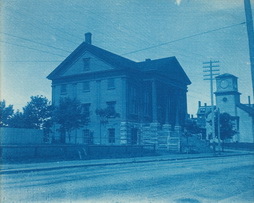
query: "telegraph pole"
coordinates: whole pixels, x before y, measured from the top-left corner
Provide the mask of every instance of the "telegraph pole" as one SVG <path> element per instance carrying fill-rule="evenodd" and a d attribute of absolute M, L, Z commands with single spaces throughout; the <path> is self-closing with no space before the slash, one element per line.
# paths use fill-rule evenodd
<path fill-rule="evenodd" d="M 245 14 L 246 18 L 247 30 L 249 46 L 249 51 L 250 59 L 252 83 L 253 97 L 254 99 L 254 37 L 253 24 L 252 13 L 250 0 L 244 0 Z"/>
<path fill-rule="evenodd" d="M 209 74 L 204 74 L 204 80 L 210 80 L 210 89 L 211 101 L 211 105 L 212 123 L 212 130 L 213 146 L 213 150 L 215 153 L 215 131 L 214 108 L 213 85 L 213 80 L 215 80 L 215 76 L 219 75 L 218 70 L 219 72 L 219 64 L 218 66 L 219 61 L 214 61 L 210 60 L 209 62 L 203 62 L 203 68 L 205 69 L 202 71 Z"/>
<path fill-rule="evenodd" d="M 217 120 L 218 128 L 218 144 L 219 154 L 221 151 L 221 143 L 220 128 L 220 110 L 221 109 L 217 108 L 217 116 L 218 122 Z"/>

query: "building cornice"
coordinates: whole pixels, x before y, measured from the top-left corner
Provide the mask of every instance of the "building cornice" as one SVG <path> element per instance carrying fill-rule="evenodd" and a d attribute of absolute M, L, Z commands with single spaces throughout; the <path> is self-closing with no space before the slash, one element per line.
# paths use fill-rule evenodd
<path fill-rule="evenodd" d="M 242 94 L 236 91 L 226 91 L 224 92 L 215 92 L 213 93 L 217 96 L 218 95 L 240 95 Z"/>

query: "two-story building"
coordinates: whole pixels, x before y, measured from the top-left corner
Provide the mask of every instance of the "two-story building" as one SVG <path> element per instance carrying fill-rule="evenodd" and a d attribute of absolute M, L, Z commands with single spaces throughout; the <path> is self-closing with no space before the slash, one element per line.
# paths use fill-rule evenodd
<path fill-rule="evenodd" d="M 216 106 L 213 107 L 215 111 L 219 109 L 221 113 L 227 113 L 231 115 L 234 121 L 232 121 L 234 130 L 237 132 L 230 141 L 233 142 L 250 143 L 254 143 L 254 105 L 250 101 L 250 96 L 248 104 L 242 104 L 240 101 L 240 97 L 241 93 L 239 93 L 238 88 L 238 84 L 237 77 L 231 74 L 226 73 L 216 77 L 216 92 L 214 93 L 216 97 Z M 197 114 L 197 118 L 199 126 L 206 129 L 206 139 L 211 139 L 212 129 L 210 123 L 212 118 L 211 111 L 211 106 L 204 105 L 203 107 L 199 102 L 199 106 Z"/>
<path fill-rule="evenodd" d="M 165 132 L 174 132 L 183 124 L 187 114 L 187 86 L 191 83 L 181 66 L 175 57 L 171 57 L 154 60 L 148 59 L 142 62 L 136 62 L 112 53 L 91 44 L 91 33 L 86 33 L 84 42 L 79 45 L 47 78 L 52 80 L 52 102 L 55 106 L 59 104 L 60 98 L 67 97 L 78 99 L 90 113 L 90 123 L 83 128 L 73 131 L 71 140 L 65 142 L 78 143 L 86 143 L 89 139 L 94 144 L 142 144 L 153 143 L 159 145 L 161 132 L 166 128 Z M 110 108 L 115 110 L 120 116 L 115 118 L 109 118 L 108 122 L 103 125 L 100 121 L 100 117 L 95 113 L 97 109 L 103 109 Z M 56 139 L 60 136 L 56 125 L 54 128 L 54 135 Z M 163 137 L 163 142 L 167 142 L 170 133 Z"/>

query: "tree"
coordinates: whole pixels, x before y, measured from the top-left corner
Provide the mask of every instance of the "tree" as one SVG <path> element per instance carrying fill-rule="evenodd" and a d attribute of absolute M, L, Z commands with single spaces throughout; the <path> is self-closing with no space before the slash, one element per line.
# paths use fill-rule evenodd
<path fill-rule="evenodd" d="M 101 126 L 107 124 L 110 118 L 113 118 L 120 117 L 120 114 L 116 112 L 114 108 L 112 108 L 108 107 L 103 109 L 101 108 L 96 109 L 95 113 L 100 117 L 100 144 L 102 144 L 101 131 Z"/>
<path fill-rule="evenodd" d="M 188 119 L 185 120 L 184 127 L 185 131 L 184 135 L 186 138 L 187 146 L 189 151 L 189 137 L 191 137 L 193 133 L 194 134 L 200 133 L 201 130 L 200 129 L 197 124 L 196 120 L 188 118 Z"/>
<path fill-rule="evenodd" d="M 60 100 L 59 106 L 55 107 L 55 108 L 53 116 L 55 122 L 60 125 L 59 132 L 60 130 L 61 136 L 60 141 L 61 143 L 65 143 L 66 137 L 66 133 L 68 134 L 69 142 L 70 140 L 71 132 L 72 130 L 77 129 L 84 126 L 88 124 L 89 120 L 89 112 L 85 111 L 84 110 L 83 105 L 77 100 L 75 99 L 65 98 Z"/>
<path fill-rule="evenodd" d="M 13 106 L 13 105 L 6 106 L 6 104 L 5 100 L 1 101 L 0 102 L 0 124 L 1 128 L 3 126 L 8 126 L 8 124 L 10 120 L 14 113 Z"/>
<path fill-rule="evenodd" d="M 193 119 L 189 119 L 191 118 L 187 119 L 186 118 L 184 126 L 187 132 L 187 133 L 192 134 L 200 133 L 200 129 L 197 124 L 197 122 Z"/>
<path fill-rule="evenodd" d="M 229 114 L 227 113 L 223 113 L 219 115 L 220 133 L 220 139 L 222 140 L 222 144 L 224 143 L 226 139 L 231 139 L 237 132 L 234 130 L 233 125 L 234 118 Z M 218 111 L 215 118 L 215 135 L 218 139 Z"/>
<path fill-rule="evenodd" d="M 18 110 L 17 110 L 10 119 L 9 118 L 8 125 L 9 127 L 18 128 L 24 128 L 25 126 L 25 122 L 23 113 Z"/>
<path fill-rule="evenodd" d="M 32 96 L 31 99 L 31 101 L 27 103 L 27 104 L 23 109 L 23 113 L 25 124 L 25 128 L 44 129 L 47 125 L 44 124 L 48 123 L 50 119 L 51 121 L 52 112 L 52 108 L 53 108 L 47 98 L 42 96 Z"/>
<path fill-rule="evenodd" d="M 27 103 L 27 105 L 23 108 L 23 112 L 18 111 L 9 119 L 8 124 L 9 127 L 20 128 L 25 128 L 40 129 L 44 131 L 44 140 L 47 141 L 49 136 L 50 130 L 52 126 L 52 114 L 53 108 L 52 106 L 46 97 L 41 96 L 37 95 L 39 96 L 31 96 L 31 101 Z"/>

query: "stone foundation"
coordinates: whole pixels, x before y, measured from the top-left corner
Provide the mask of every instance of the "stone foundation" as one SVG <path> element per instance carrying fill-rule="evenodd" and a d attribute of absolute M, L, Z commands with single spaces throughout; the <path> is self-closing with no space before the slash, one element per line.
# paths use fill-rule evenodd
<path fill-rule="evenodd" d="M 139 124 L 141 123 L 127 122 L 121 122 L 120 129 L 120 134 L 121 144 L 131 144 L 131 129 L 134 128 L 138 129 L 138 138 L 139 142 L 136 144 L 149 145 L 154 145 L 157 150 L 168 151 L 175 151 L 179 152 L 180 151 L 180 147 L 181 127 L 179 126 L 175 126 L 174 130 L 170 124 L 166 124 L 162 125 L 158 123 L 145 123 Z"/>

